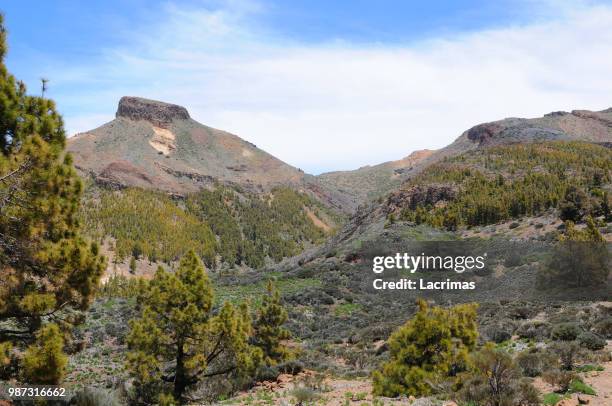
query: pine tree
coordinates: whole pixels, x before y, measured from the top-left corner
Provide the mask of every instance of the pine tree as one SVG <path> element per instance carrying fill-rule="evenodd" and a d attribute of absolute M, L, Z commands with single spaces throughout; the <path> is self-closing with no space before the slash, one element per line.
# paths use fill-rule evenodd
<path fill-rule="evenodd" d="M 400 395 L 426 396 L 432 393 L 432 384 L 467 368 L 469 352 L 474 349 L 478 335 L 475 304 L 461 304 L 448 309 L 437 307 L 430 308 L 425 301 L 419 300 L 417 314 L 392 334 L 388 341 L 390 352 L 390 360 L 383 365 L 381 369 L 373 372 L 373 394 L 395 398 Z"/>
<path fill-rule="evenodd" d="M 271 281 L 268 281 L 267 288 L 267 294 L 263 296 L 263 301 L 254 324 L 254 332 L 253 343 L 263 351 L 264 361 L 267 365 L 275 365 L 286 360 L 290 355 L 289 351 L 282 341 L 290 338 L 290 333 L 283 326 L 287 319 L 287 312 L 281 304 L 280 293 L 274 286 Z"/>
<path fill-rule="evenodd" d="M 27 95 L 25 85 L 14 78 L 7 70 L 3 61 L 6 50 L 6 32 L 0 15 L 0 279 L 2 283 L 0 289 L 0 347 L 4 351 L 10 347 L 20 350 L 55 328 L 39 330 L 49 322 L 56 322 L 64 331 L 77 321 L 73 310 L 86 308 L 105 267 L 105 259 L 99 255 L 97 246 L 88 244 L 80 235 L 77 217 L 82 185 L 72 165 L 71 156 L 64 155 L 65 137 L 62 120 L 52 100 Z M 19 357 L 22 351 L 14 351 L 12 355 Z M 31 353 L 39 344 L 35 343 Z"/>
<path fill-rule="evenodd" d="M 185 394 L 193 385 L 212 377 L 232 374 L 237 375 L 251 372 L 260 362 L 261 350 L 247 343 L 252 333 L 251 318 L 245 303 L 238 308 L 227 302 L 222 306 L 217 315 L 213 314 L 213 289 L 202 263 L 194 252 L 190 251 L 182 258 L 177 273 L 170 273 L 159 267 L 154 277 L 139 295 L 138 302 L 142 309 L 140 317 L 130 322 L 130 332 L 127 340 L 130 351 L 128 355 L 128 369 L 141 389 L 161 382 L 172 383 L 172 396 L 180 403 L 185 402 Z"/>
<path fill-rule="evenodd" d="M 34 345 L 30 346 L 25 353 L 23 360 L 23 376 L 25 381 L 30 383 L 51 384 L 55 385 L 59 383 L 63 377 L 68 360 L 63 351 L 64 342 L 60 330 L 56 324 L 48 324 L 38 331 Z"/>
<path fill-rule="evenodd" d="M 567 190 L 563 201 L 560 206 L 560 218 L 565 221 L 578 221 L 582 219 L 585 213 L 589 211 L 590 205 L 589 198 L 583 190 L 577 187 L 572 185 Z"/>

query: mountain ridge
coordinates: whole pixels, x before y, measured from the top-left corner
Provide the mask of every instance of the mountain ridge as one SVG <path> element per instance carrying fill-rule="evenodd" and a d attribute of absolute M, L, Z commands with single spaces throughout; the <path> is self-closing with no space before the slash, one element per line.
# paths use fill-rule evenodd
<path fill-rule="evenodd" d="M 396 189 L 405 181 L 415 176 L 426 167 L 446 158 L 480 148 L 505 144 L 559 140 L 578 140 L 601 143 L 612 142 L 612 108 L 599 111 L 578 110 L 553 112 L 537 118 L 507 118 L 474 126 L 465 131 L 452 143 L 442 149 L 416 151 L 401 159 L 348 171 L 327 172 L 316 176 L 307 174 L 275 157 L 236 135 L 201 124 L 191 118 L 187 109 L 178 105 L 137 97 L 125 96 L 120 99 L 115 119 L 94 129 L 69 138 L 67 150 L 73 155 L 75 165 L 82 173 L 92 177 L 98 183 L 115 188 L 130 186 L 160 190 L 171 194 L 183 196 L 205 188 L 210 189 L 223 184 L 258 193 L 265 193 L 278 186 L 286 186 L 309 194 L 328 207 L 345 214 L 354 213 L 357 208 Z"/>
<path fill-rule="evenodd" d="M 463 132 L 455 141 L 447 146 L 433 152 L 407 169 L 400 184 L 379 199 L 367 201 L 357 209 L 342 228 L 321 249 L 304 252 L 299 262 L 308 262 L 318 258 L 325 258 L 329 253 L 345 250 L 349 253 L 354 245 L 366 241 L 404 238 L 394 234 L 394 227 L 388 228 L 393 217 L 417 195 L 419 199 L 430 200 L 436 204 L 445 205 L 457 195 L 457 185 L 435 183 L 422 188 L 412 186 L 411 181 L 418 180 L 423 171 L 457 157 L 465 156 L 469 157 L 494 147 L 537 144 L 548 144 L 556 142 L 584 142 L 601 146 L 608 149 L 612 148 L 612 107 L 601 111 L 574 110 L 570 112 L 554 112 L 533 119 L 511 118 L 476 125 Z M 398 225 L 397 227 L 403 234 L 408 228 Z M 288 261 L 287 266 L 292 267 L 292 261 Z"/>

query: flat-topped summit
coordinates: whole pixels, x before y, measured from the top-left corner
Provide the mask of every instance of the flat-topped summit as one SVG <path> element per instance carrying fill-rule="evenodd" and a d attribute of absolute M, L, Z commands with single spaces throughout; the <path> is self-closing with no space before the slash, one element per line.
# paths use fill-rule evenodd
<path fill-rule="evenodd" d="M 302 186 L 305 174 L 233 134 L 206 126 L 191 119 L 187 109 L 178 105 L 137 97 L 121 97 L 115 119 L 97 128 L 78 135 L 69 139 L 67 149 L 73 155 L 75 166 L 83 173 L 93 177 L 98 182 L 116 187 L 131 186 L 155 189 L 181 195 L 220 184 L 237 185 L 247 190 L 258 192 L 266 192 L 277 186 Z"/>
<path fill-rule="evenodd" d="M 178 105 L 137 97 L 125 96 L 120 99 L 116 115 L 117 118 L 121 117 L 136 121 L 141 120 L 150 121 L 154 126 L 163 127 L 169 124 L 174 120 L 185 120 L 190 118 L 189 114 L 186 108 Z"/>

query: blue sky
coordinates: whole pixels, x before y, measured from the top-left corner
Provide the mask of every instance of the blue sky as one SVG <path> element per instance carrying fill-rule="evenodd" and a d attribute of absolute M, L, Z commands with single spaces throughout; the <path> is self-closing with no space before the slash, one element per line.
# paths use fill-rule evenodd
<path fill-rule="evenodd" d="M 284 160 L 312 173 L 357 167 L 403 157 L 415 149 L 443 147 L 472 124 L 512 116 L 537 116 L 549 111 L 579 108 L 602 109 L 612 105 L 612 86 L 608 77 L 612 64 L 612 9 L 609 2 L 516 0 L 486 1 L 267 1 L 263 0 L 173 1 L 115 0 L 89 2 L 60 0 L 49 2 L 22 0 L 1 5 L 9 31 L 8 68 L 36 93 L 40 76 L 51 79 L 49 95 L 57 101 L 70 133 L 91 129 L 112 119 L 120 95 L 137 95 L 184 104 L 198 121 L 242 136 Z"/>

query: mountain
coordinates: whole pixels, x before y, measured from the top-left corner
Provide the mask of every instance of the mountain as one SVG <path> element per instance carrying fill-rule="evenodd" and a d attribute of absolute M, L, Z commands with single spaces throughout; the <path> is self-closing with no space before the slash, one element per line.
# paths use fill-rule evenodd
<path fill-rule="evenodd" d="M 405 178 L 407 173 L 411 170 L 418 164 L 433 154 L 434 150 L 422 150 L 416 151 L 405 157 L 399 160 L 387 162 L 372 166 L 365 166 L 355 170 L 349 171 L 338 171 L 326 173 L 316 176 L 320 183 L 331 190 L 338 190 L 352 197 L 352 202 L 356 206 L 385 194 L 389 192 L 400 185 Z"/>
<path fill-rule="evenodd" d="M 333 182 L 323 181 L 283 162 L 249 142 L 233 134 L 206 126 L 192 119 L 185 107 L 137 97 L 121 97 L 115 119 L 95 129 L 76 135 L 68 140 L 67 150 L 73 155 L 75 166 L 81 173 L 94 179 L 96 183 L 116 188 L 134 186 L 146 189 L 153 189 L 181 196 L 220 184 L 238 187 L 253 193 L 265 193 L 278 186 L 285 186 L 308 194 L 335 211 L 346 214 L 353 212 L 369 193 L 355 192 L 355 188 L 341 190 L 334 186 Z"/>
<path fill-rule="evenodd" d="M 302 183 L 304 175 L 301 171 L 285 163 L 235 135 L 203 125 L 192 119 L 185 107 L 136 97 L 122 97 L 119 103 L 115 119 L 93 130 L 76 135 L 69 139 L 67 148 L 74 158 L 75 166 L 80 170 L 93 176 L 98 182 L 120 186 L 136 186 L 180 194 L 193 192 L 218 182 L 237 185 L 252 190 L 264 191 L 280 185 L 297 185 Z"/>
<path fill-rule="evenodd" d="M 203 125 L 190 118 L 188 111 L 182 106 L 134 97 L 122 97 L 119 103 L 115 119 L 95 129 L 69 138 L 67 150 L 73 155 L 75 168 L 95 181 L 85 191 L 81 212 L 81 221 L 88 236 L 100 242 L 106 255 L 112 259 L 111 271 L 147 275 L 159 262 L 172 263 L 192 248 L 211 267 L 259 267 L 298 254 L 306 247 L 319 243 L 339 225 L 344 217 L 341 210 L 348 210 L 342 194 L 319 185 L 317 179 L 285 163 L 235 135 Z M 128 267 L 131 260 L 136 261 L 137 272 Z"/>
<path fill-rule="evenodd" d="M 519 143 L 542 142 L 557 140 L 603 143 L 612 142 L 612 108 L 601 111 L 575 110 L 568 112 L 553 112 L 538 118 L 527 119 L 523 118 L 508 118 L 501 120 L 477 125 L 464 132 L 451 144 L 439 150 L 426 150 L 416 151 L 402 159 L 371 166 L 367 166 L 351 171 L 341 171 L 325 173 L 317 176 L 317 180 L 328 190 L 334 190 L 350 198 L 352 208 L 384 195 L 398 188 L 405 181 L 415 176 L 424 168 L 447 157 L 456 156 L 473 150 L 500 145 Z"/>
<path fill-rule="evenodd" d="M 440 151 L 440 156 L 456 155 L 476 148 L 515 143 L 557 141 L 561 140 L 572 141 L 585 141 L 599 143 L 612 142 L 612 108 L 597 112 L 585 110 L 574 110 L 570 112 L 559 111 L 546 114 L 542 117 L 530 119 L 518 118 L 508 118 L 501 120 L 477 125 L 464 132 L 457 140 Z"/>
<path fill-rule="evenodd" d="M 472 206 L 482 204 L 482 210 L 507 210 L 502 205 L 519 198 L 519 194 L 509 195 L 503 191 L 521 187 L 523 194 L 535 194 L 538 188 L 545 191 L 553 187 L 550 182 L 556 182 L 553 196 L 564 193 L 566 188 L 575 184 L 587 194 L 594 205 L 602 204 L 602 196 L 591 196 L 593 192 L 608 191 L 607 198 L 612 194 L 612 175 L 611 171 L 612 153 L 612 108 L 597 112 L 576 109 L 571 112 L 554 112 L 534 119 L 512 118 L 477 125 L 464 132 L 450 145 L 427 154 L 403 171 L 401 181 L 381 199 L 370 201 L 360 206 L 343 227 L 321 250 L 303 253 L 310 260 L 336 252 L 341 252 L 343 247 L 349 250 L 365 241 L 412 238 L 415 223 L 432 226 L 436 229 L 447 229 L 444 216 L 456 209 L 456 215 L 466 217 Z M 481 220 L 460 218 L 459 228 L 507 222 L 506 227 L 517 219 L 544 214 L 549 209 L 558 209 L 559 201 L 543 201 L 540 208 L 506 213 Z M 552 216 L 549 226 L 530 231 L 529 236 L 543 234 L 561 223 L 558 216 Z M 531 171 L 543 176 L 541 184 L 531 183 Z M 472 200 L 488 193 L 492 196 L 488 202 Z M 497 188 L 491 180 L 499 177 L 504 183 Z M 593 184 L 593 177 L 601 177 L 603 184 Z M 488 189 L 477 189 L 483 181 Z M 475 234 L 471 230 L 457 235 Z M 325 174 L 323 181 L 330 182 L 326 177 L 335 175 Z M 372 167 L 359 169 L 363 173 Z M 399 219 L 399 225 L 389 224 Z M 418 208 L 419 218 L 414 218 Z"/>

